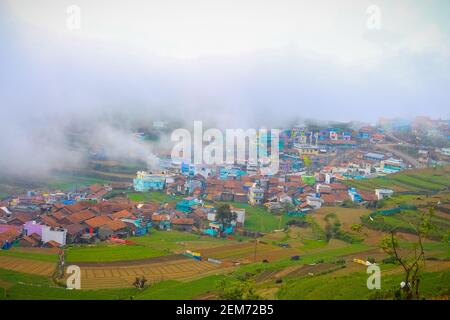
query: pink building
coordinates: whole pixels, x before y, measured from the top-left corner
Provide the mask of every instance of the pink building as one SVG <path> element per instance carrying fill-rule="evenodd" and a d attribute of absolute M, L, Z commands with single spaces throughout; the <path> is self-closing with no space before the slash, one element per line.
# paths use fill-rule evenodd
<path fill-rule="evenodd" d="M 25 234 L 28 235 L 30 235 L 34 233 L 38 234 L 41 238 L 42 236 L 42 232 L 44 225 L 42 225 L 38 223 L 35 221 L 27 221 L 24 225 Z"/>

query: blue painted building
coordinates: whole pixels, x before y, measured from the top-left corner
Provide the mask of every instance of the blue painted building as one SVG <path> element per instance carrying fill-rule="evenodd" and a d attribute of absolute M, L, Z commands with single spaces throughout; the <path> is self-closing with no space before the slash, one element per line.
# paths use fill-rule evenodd
<path fill-rule="evenodd" d="M 226 168 L 221 168 L 219 172 L 219 179 L 222 180 L 234 179 L 238 178 L 243 175 L 247 174 L 248 173 L 244 171 L 239 169 L 233 168 L 228 169 Z"/>
<path fill-rule="evenodd" d="M 196 198 L 192 197 L 188 197 L 183 199 L 176 204 L 176 208 L 178 211 L 185 212 L 192 212 L 194 206 L 198 205 L 199 203 L 199 202 Z"/>
<path fill-rule="evenodd" d="M 143 192 L 152 191 L 159 191 L 164 189 L 166 181 L 167 176 L 160 174 L 153 174 L 143 171 L 137 172 L 137 177 L 133 180 L 133 184 L 135 191 Z"/>

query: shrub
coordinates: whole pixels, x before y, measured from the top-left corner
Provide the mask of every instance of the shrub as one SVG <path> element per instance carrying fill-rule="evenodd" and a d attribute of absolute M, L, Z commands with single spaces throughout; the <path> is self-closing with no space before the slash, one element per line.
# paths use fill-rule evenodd
<path fill-rule="evenodd" d="M 388 264 L 395 264 L 397 263 L 397 259 L 396 261 L 395 257 L 391 256 L 391 257 L 386 258 L 382 260 L 383 263 Z"/>
<path fill-rule="evenodd" d="M 367 257 L 367 261 L 373 264 L 376 262 L 375 258 L 371 257 Z"/>

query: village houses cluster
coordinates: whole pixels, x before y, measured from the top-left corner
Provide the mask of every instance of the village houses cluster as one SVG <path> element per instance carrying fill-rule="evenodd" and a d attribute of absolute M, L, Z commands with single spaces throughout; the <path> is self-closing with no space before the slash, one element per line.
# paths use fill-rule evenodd
<path fill-rule="evenodd" d="M 92 243 L 97 241 L 121 239 L 151 233 L 151 228 L 162 230 L 177 230 L 196 233 L 208 236 L 229 236 L 234 233 L 256 236 L 245 229 L 246 206 L 261 206 L 272 214 L 286 214 L 290 216 L 304 216 L 323 206 L 337 206 L 347 204 L 370 205 L 393 194 L 391 189 L 361 190 L 348 187 L 347 180 L 371 178 L 398 172 L 413 165 L 396 155 L 376 148 L 378 144 L 383 143 L 387 137 L 382 128 L 365 126 L 356 130 L 333 128 L 312 129 L 305 127 L 296 127 L 282 131 L 279 138 L 280 168 L 276 174 L 262 176 L 260 168 L 254 164 L 224 165 L 197 165 L 185 162 L 173 163 L 164 158 L 159 172 L 139 171 L 133 181 L 122 181 L 105 185 L 96 184 L 76 190 L 68 191 L 53 190 L 29 191 L 24 194 L 12 195 L 0 201 L 0 247 L 5 248 L 13 245 L 58 247 L 76 243 Z M 135 192 L 157 192 L 165 196 L 164 201 L 131 201 L 127 194 Z M 230 209 L 233 214 L 232 221 L 225 221 L 218 214 L 218 208 L 224 203 L 231 204 Z M 443 152 L 440 156 L 447 162 L 448 156 Z M 266 145 L 271 146 L 270 135 L 264 138 L 269 140 Z"/>

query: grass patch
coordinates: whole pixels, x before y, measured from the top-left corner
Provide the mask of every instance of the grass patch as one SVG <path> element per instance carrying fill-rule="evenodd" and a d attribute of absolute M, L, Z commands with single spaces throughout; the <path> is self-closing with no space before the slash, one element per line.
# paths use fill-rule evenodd
<path fill-rule="evenodd" d="M 331 274 L 326 274 L 321 276 L 300 278 L 296 279 L 288 279 L 285 284 L 278 293 L 278 298 L 283 299 L 331 299 L 336 300 L 347 299 L 356 300 L 367 299 L 373 294 L 374 290 L 369 290 L 366 285 L 367 275 L 365 272 L 357 272 L 340 277 L 336 277 Z M 442 272 L 424 272 L 421 285 L 422 296 L 430 298 L 448 290 L 448 285 L 450 278 L 450 271 Z M 402 280 L 402 274 L 394 274 L 381 277 L 381 286 L 382 290 L 388 290 L 399 285 Z"/>
<path fill-rule="evenodd" d="M 166 194 L 162 192 L 153 191 L 151 192 L 130 192 L 128 193 L 128 197 L 131 201 L 142 202 L 156 202 L 160 203 L 171 202 L 177 202 L 184 198 L 184 197 L 179 195 L 175 196 L 169 196 Z"/>
<path fill-rule="evenodd" d="M 414 170 L 406 170 L 398 173 L 386 175 L 387 176 L 369 179 L 349 180 L 344 182 L 350 186 L 367 190 L 372 190 L 376 188 L 389 188 L 395 191 L 433 192 L 443 190 L 449 187 L 450 173 L 449 167 L 435 169 L 431 168 Z"/>
<path fill-rule="evenodd" d="M 37 253 L 33 253 L 17 251 L 16 252 L 15 248 L 12 248 L 8 250 L 0 250 L 0 256 L 7 256 L 11 257 L 22 258 L 32 260 L 51 262 L 57 262 L 58 260 L 58 256 L 57 254 Z"/>
<path fill-rule="evenodd" d="M 107 245 L 104 244 L 96 246 L 77 246 L 66 248 L 66 260 L 71 263 L 76 262 L 105 262 L 120 261 L 144 259 L 168 255 L 170 252 L 165 251 L 158 249 L 140 245 Z"/>
<path fill-rule="evenodd" d="M 284 228 L 289 220 L 295 220 L 299 221 L 303 219 L 299 217 L 291 217 L 286 214 L 278 215 L 268 212 L 264 207 L 260 206 L 250 206 L 249 204 L 232 202 L 221 202 L 216 205 L 224 204 L 228 204 L 238 208 L 242 208 L 246 210 L 246 215 L 244 228 L 251 231 L 256 231 L 266 233 L 272 232 L 272 231 Z"/>
<path fill-rule="evenodd" d="M 200 295 L 216 290 L 216 286 L 218 281 L 224 276 L 214 275 L 213 276 L 209 276 L 199 279 L 187 282 L 173 281 L 175 280 L 164 281 L 151 286 L 141 293 L 136 296 L 135 299 L 144 300 L 163 300 L 167 299 L 180 300 L 188 300 L 193 299 Z"/>

